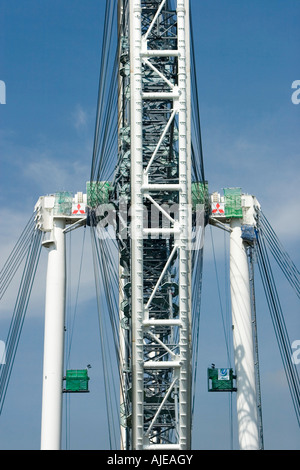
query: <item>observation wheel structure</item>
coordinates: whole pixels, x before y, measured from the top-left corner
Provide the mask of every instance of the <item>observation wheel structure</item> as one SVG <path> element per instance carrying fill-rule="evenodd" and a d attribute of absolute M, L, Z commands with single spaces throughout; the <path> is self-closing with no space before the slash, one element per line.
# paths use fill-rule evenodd
<path fill-rule="evenodd" d="M 224 196 L 216 192 L 210 195 L 204 175 L 193 37 L 189 0 L 106 0 L 101 66 L 92 164 L 85 194 L 65 191 L 39 197 L 32 216 L 0 272 L 0 300 L 24 260 L 24 269 L 6 342 L 5 363 L 0 365 L 0 415 L 2 411 L 42 247 L 49 251 L 46 286 L 41 449 L 61 449 L 62 433 L 62 393 L 87 393 L 89 379 L 87 369 L 64 370 L 66 318 L 66 235 L 76 229 L 90 226 L 91 237 L 110 447 L 125 450 L 186 450 L 192 448 L 191 436 L 197 366 L 203 258 L 203 233 L 208 223 L 230 233 L 231 330 L 235 360 L 235 372 L 230 368 L 216 369 L 214 363 L 208 371 L 209 391 L 236 392 L 239 447 L 244 450 L 263 448 L 263 437 L 254 280 L 254 258 L 258 265 L 298 423 L 300 423 L 300 381 L 268 254 L 268 248 L 287 280 L 300 299 L 300 273 L 284 249 L 261 209 L 256 197 L 242 193 L 241 188 L 224 188 Z M 110 373 L 120 392 L 120 413 L 112 392 Z M 112 46 L 116 12 L 118 29 L 117 44 Z M 116 353 L 116 368 L 111 367 L 111 356 Z M 112 431 L 117 420 L 118 434 Z M 106 321 L 110 322 L 111 331 L 106 329 Z"/>
<path fill-rule="evenodd" d="M 119 248 L 120 280 L 120 355 L 122 448 L 127 449 L 186 449 L 191 447 L 192 366 L 191 319 L 191 296 L 192 276 L 191 235 L 193 215 L 192 204 L 191 137 L 189 9 L 189 2 L 184 0 L 172 2 L 168 0 L 120 0 L 118 6 L 119 32 L 119 116 L 118 161 L 111 192 L 117 211 L 117 239 Z"/>

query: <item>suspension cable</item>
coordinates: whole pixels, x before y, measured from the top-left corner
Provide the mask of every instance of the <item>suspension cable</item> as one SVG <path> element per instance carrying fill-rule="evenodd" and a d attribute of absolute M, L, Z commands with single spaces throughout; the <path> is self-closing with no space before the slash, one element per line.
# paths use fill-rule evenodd
<path fill-rule="evenodd" d="M 25 257 L 32 238 L 32 234 L 34 227 L 34 215 L 32 215 L 28 221 L 26 225 L 14 247 L 2 268 L 0 272 L 0 300 L 2 299 L 17 271 Z"/>
<path fill-rule="evenodd" d="M 270 312 L 273 325 L 279 348 L 292 400 L 299 425 L 300 425 L 300 379 L 295 364 L 293 364 L 292 357 L 291 343 L 288 335 L 286 326 L 273 275 L 267 251 L 263 234 L 258 231 L 257 234 L 257 245 L 258 265 Z"/>
<path fill-rule="evenodd" d="M 282 245 L 273 229 L 264 214 L 261 212 L 259 217 L 260 227 L 260 231 L 262 232 L 270 250 L 275 260 L 285 276 L 288 281 L 293 288 L 299 298 L 300 298 L 300 275 L 299 271 Z"/>
<path fill-rule="evenodd" d="M 37 269 L 41 251 L 41 244 L 42 232 L 38 231 L 33 228 L 31 233 L 30 242 L 26 255 L 26 260 L 18 293 L 6 342 L 6 363 L 0 365 L 0 415 L 2 411 L 6 395 L 18 346 L 24 321 Z"/>

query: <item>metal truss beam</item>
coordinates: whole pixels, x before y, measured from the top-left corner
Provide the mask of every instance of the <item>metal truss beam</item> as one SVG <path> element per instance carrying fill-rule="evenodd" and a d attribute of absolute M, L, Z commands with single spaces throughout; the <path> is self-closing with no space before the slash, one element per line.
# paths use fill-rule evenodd
<path fill-rule="evenodd" d="M 115 189 L 117 199 L 124 195 L 130 207 L 129 219 L 120 216 L 119 232 L 121 288 L 120 303 L 127 305 L 126 315 L 120 318 L 122 324 L 126 316 L 128 327 L 121 343 L 122 354 L 128 367 L 123 369 L 121 386 L 123 427 L 123 448 L 135 450 L 152 449 L 189 449 L 191 445 L 191 254 L 190 246 L 191 221 L 191 187 L 189 39 L 189 2 L 185 0 L 121 0 L 119 4 L 119 21 L 122 41 L 126 46 L 120 52 L 120 62 L 129 62 L 131 71 L 120 80 L 121 95 L 119 113 L 119 147 L 121 164 L 127 161 L 129 170 L 124 179 L 124 173 L 117 174 Z M 123 240 L 121 227 L 123 219 L 127 220 L 131 238 Z M 149 215 L 154 209 L 157 213 L 156 224 Z M 130 134 L 130 143 L 126 147 L 128 133 L 127 128 Z M 176 209 L 173 213 L 167 209 L 176 205 Z M 124 289 L 128 283 L 131 289 Z"/>

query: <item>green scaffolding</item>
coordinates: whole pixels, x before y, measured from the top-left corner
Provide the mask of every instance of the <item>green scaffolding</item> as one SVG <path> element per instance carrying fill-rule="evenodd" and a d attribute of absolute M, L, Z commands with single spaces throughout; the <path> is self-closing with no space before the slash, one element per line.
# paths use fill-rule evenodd
<path fill-rule="evenodd" d="M 87 192 L 87 205 L 92 208 L 95 208 L 102 204 L 108 204 L 109 202 L 110 193 L 111 187 L 111 183 L 106 181 L 98 181 L 94 182 L 87 182 L 86 186 Z"/>
<path fill-rule="evenodd" d="M 231 218 L 242 218 L 243 214 L 241 198 L 242 195 L 241 188 L 225 188 L 224 190 L 225 202 L 225 213 L 226 217 Z"/>
<path fill-rule="evenodd" d="M 63 191 L 65 192 L 58 192 L 55 194 L 54 215 L 56 216 L 63 215 L 67 215 L 67 216 L 71 215 L 72 211 L 73 194 L 70 192 Z"/>
<path fill-rule="evenodd" d="M 198 205 L 204 205 L 205 209 L 207 209 L 209 205 L 209 195 L 208 184 L 206 181 L 205 183 L 201 182 L 195 182 L 193 183 L 192 184 L 192 203 L 193 209 L 196 209 Z"/>

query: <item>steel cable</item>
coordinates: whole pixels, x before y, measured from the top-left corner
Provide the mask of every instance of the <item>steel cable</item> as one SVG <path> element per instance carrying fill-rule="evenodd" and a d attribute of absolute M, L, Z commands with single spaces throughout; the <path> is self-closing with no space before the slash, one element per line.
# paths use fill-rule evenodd
<path fill-rule="evenodd" d="M 288 334 L 281 306 L 270 263 L 263 235 L 262 233 L 258 232 L 257 235 L 257 252 L 259 269 L 269 308 L 274 329 L 287 380 L 296 415 L 299 424 L 300 426 L 300 379 L 295 364 L 293 364 L 292 357 L 291 343 Z"/>
<path fill-rule="evenodd" d="M 300 298 L 300 274 L 297 268 L 284 248 L 279 240 L 279 239 L 264 214 L 261 212 L 259 216 L 260 229 L 264 236 L 264 237 L 273 256 L 286 278 L 295 291 L 298 297 Z"/>
<path fill-rule="evenodd" d="M 31 236 L 31 241 L 26 254 L 26 260 L 18 293 L 6 342 L 6 347 L 5 364 L 0 364 L 0 414 L 1 414 L 3 407 L 12 371 L 24 321 L 26 314 L 33 285 L 40 256 L 41 250 L 41 244 L 42 232 L 33 230 Z"/>

